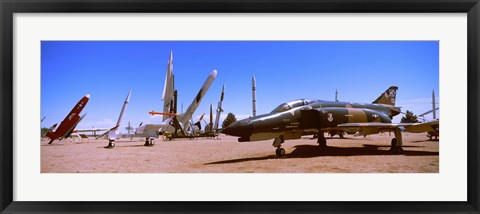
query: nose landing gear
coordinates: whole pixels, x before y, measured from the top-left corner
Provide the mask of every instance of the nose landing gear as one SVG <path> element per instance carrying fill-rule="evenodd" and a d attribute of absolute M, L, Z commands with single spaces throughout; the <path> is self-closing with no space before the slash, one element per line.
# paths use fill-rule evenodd
<path fill-rule="evenodd" d="M 327 148 L 326 139 L 324 136 L 324 133 L 323 132 L 319 132 L 318 134 L 318 138 L 317 143 L 318 143 L 320 148 Z"/>
<path fill-rule="evenodd" d="M 285 155 L 285 150 L 282 148 L 277 148 L 275 152 L 276 152 L 277 157 L 281 157 Z"/>
<path fill-rule="evenodd" d="M 285 154 L 286 153 L 284 149 L 280 147 L 282 146 L 281 145 L 284 141 L 283 136 L 281 136 L 279 137 L 274 139 L 274 141 L 272 145 L 273 146 L 277 148 L 275 152 L 278 158 L 279 157 L 283 157 Z"/>

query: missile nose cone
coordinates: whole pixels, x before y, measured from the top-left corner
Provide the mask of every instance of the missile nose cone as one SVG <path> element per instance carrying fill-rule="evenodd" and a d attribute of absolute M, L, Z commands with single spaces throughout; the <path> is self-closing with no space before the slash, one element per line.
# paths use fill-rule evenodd
<path fill-rule="evenodd" d="M 210 75 L 214 77 L 215 78 L 217 74 L 217 70 L 213 70 Z"/>
<path fill-rule="evenodd" d="M 89 99 L 90 98 L 90 94 L 88 94 L 86 95 L 84 96 Z"/>
<path fill-rule="evenodd" d="M 130 90 L 127 96 L 126 101 L 128 102 L 130 98 L 131 94 L 131 90 Z"/>

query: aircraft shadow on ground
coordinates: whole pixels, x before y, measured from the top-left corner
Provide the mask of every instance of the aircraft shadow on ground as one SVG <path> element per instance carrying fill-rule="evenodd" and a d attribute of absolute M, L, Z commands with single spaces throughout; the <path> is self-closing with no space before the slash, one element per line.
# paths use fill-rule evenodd
<path fill-rule="evenodd" d="M 330 140 L 338 139 L 339 140 L 361 140 L 365 141 L 366 140 L 370 140 L 370 138 L 356 137 L 342 137 L 344 138 L 333 136 L 335 137 L 325 137 L 325 139 Z M 314 138 L 308 137 L 310 138 L 303 138 L 301 139 L 312 140 L 317 141 L 318 139 L 319 138 Z"/>
<path fill-rule="evenodd" d="M 347 140 L 355 140 L 353 141 L 358 140 L 367 141 L 371 140 L 370 138 L 356 137 L 358 138 L 352 137 L 346 137 L 342 138 L 338 137 L 324 137 L 327 139 L 332 139 Z M 318 139 L 313 139 L 316 140 Z"/>
<path fill-rule="evenodd" d="M 128 148 L 143 147 L 153 147 L 151 146 L 144 146 L 143 144 L 140 144 L 136 145 L 129 145 L 125 146 L 121 145 L 122 146 L 116 145 L 115 148 Z M 103 146 L 99 147 L 96 148 L 106 148 Z"/>
<path fill-rule="evenodd" d="M 134 147 L 154 147 L 152 146 L 146 146 L 142 144 L 137 144 L 139 145 L 134 145 L 122 146 L 119 147 L 131 147 L 133 148 Z"/>
<path fill-rule="evenodd" d="M 440 152 L 422 151 L 409 151 L 408 148 L 417 147 L 423 147 L 421 146 L 403 146 L 404 151 L 394 152 L 387 150 L 379 150 L 379 148 L 384 147 L 388 148 L 391 146 L 381 146 L 375 145 L 363 144 L 364 147 L 329 147 L 325 149 L 321 149 L 315 145 L 300 145 L 294 146 L 295 150 L 290 153 L 288 153 L 283 157 L 279 158 L 275 155 L 271 155 L 262 157 L 257 157 L 236 159 L 220 161 L 208 163 L 204 165 L 219 164 L 236 163 L 250 161 L 255 161 L 273 159 L 279 159 L 302 158 L 309 158 L 327 156 L 363 156 L 367 155 L 371 156 L 380 155 L 393 155 L 416 156 L 438 156 Z"/>
<path fill-rule="evenodd" d="M 426 139 L 428 140 L 424 140 L 412 141 L 410 141 L 416 143 L 425 142 L 439 142 L 438 138 L 437 140 L 433 139 L 432 140 Z"/>

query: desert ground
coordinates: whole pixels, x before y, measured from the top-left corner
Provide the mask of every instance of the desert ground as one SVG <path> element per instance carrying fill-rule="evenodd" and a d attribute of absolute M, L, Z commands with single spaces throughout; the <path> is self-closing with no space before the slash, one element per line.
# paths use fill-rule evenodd
<path fill-rule="evenodd" d="M 47 140 L 41 140 L 41 173 L 48 173 L 439 173 L 439 141 L 430 141 L 425 133 L 403 133 L 403 147 L 404 151 L 395 153 L 388 151 L 393 134 L 384 133 L 365 137 L 355 137 L 348 135 L 344 140 L 337 136 L 332 138 L 327 137 L 328 149 L 320 149 L 312 136 L 305 136 L 297 140 L 287 140 L 282 146 L 286 151 L 286 155 L 278 159 L 275 154 L 275 149 L 272 145 L 273 140 L 250 142 L 238 142 L 236 137 L 220 135 L 218 139 L 201 138 L 192 140 L 186 139 L 176 139 L 169 141 L 155 138 L 155 145 L 151 147 L 144 146 L 144 138 L 122 139 L 117 139 L 115 148 L 109 149 L 103 148 L 108 144 L 107 140 L 83 139 L 68 139 L 61 141 L 55 141 L 49 145 Z"/>

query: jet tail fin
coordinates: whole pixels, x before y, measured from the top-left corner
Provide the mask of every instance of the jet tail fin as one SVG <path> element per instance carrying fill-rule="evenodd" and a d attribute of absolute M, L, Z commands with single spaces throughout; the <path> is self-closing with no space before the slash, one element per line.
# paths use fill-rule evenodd
<path fill-rule="evenodd" d="M 374 101 L 371 103 L 378 104 L 383 104 L 395 106 L 396 92 L 398 88 L 397 86 L 391 86 Z"/>

